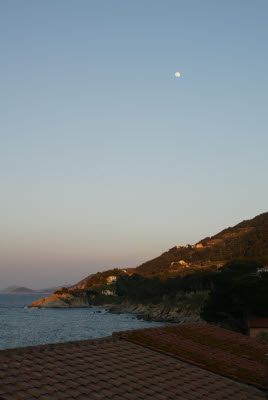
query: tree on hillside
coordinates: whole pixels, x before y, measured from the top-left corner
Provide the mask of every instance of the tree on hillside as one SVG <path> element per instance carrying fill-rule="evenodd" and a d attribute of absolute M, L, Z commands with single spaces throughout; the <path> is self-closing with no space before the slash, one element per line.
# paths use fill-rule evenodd
<path fill-rule="evenodd" d="M 203 318 L 209 322 L 224 322 L 232 324 L 235 320 L 240 321 L 243 326 L 242 330 L 246 329 L 246 320 L 249 315 L 260 316 L 268 316 L 268 274 L 256 274 L 257 269 L 263 267 L 259 262 L 250 260 L 237 260 L 228 263 L 222 268 L 220 273 L 215 277 L 214 285 L 209 298 L 205 306 L 202 314 Z"/>

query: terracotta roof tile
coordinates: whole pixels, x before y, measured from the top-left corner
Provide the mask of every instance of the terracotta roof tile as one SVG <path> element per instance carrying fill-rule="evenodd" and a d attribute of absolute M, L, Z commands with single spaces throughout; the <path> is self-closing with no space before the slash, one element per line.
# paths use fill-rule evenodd
<path fill-rule="evenodd" d="M 184 400 L 214 400 L 218 399 L 235 400 L 260 400 L 265 399 L 264 392 L 241 384 L 211 373 L 167 355 L 141 346 L 116 337 L 110 338 L 73 342 L 0 351 L 0 400 L 7 400 L 65 400 L 86 400 L 147 400 L 171 400 L 175 399 Z M 157 331 L 150 330 L 155 336 L 159 336 Z M 211 358 L 216 350 L 213 349 Z"/>
<path fill-rule="evenodd" d="M 114 335 L 163 354 L 188 362 L 211 371 L 263 389 L 266 385 L 266 370 L 265 355 L 268 351 L 268 346 L 267 342 L 258 341 L 247 336 L 210 325 L 204 324 L 184 324 L 157 328 L 151 328 L 140 330 L 126 331 Z"/>

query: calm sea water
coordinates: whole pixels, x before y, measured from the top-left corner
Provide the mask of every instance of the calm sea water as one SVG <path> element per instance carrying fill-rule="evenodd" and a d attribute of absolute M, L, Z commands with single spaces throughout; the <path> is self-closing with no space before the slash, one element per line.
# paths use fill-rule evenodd
<path fill-rule="evenodd" d="M 105 308 L 57 309 L 30 309 L 26 307 L 35 300 L 46 295 L 21 294 L 9 295 L 0 294 L 0 349 L 10 348 L 74 340 L 89 339 L 108 336 L 115 331 L 144 328 L 152 326 L 158 326 L 165 325 L 164 323 L 150 322 L 139 320 L 134 316 L 129 314 L 116 315 L 108 313 Z"/>

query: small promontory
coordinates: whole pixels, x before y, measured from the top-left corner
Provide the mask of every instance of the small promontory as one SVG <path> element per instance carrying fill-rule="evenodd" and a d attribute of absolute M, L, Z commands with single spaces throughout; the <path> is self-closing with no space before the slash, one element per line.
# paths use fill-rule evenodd
<path fill-rule="evenodd" d="M 55 293 L 48 297 L 41 298 L 33 302 L 29 307 L 32 308 L 43 308 L 41 307 L 48 308 L 69 308 L 80 307 L 78 308 L 85 307 L 90 307 L 89 300 L 88 302 L 88 297 L 85 295 L 75 296 L 71 294 L 66 293 L 64 294 L 55 294 Z"/>

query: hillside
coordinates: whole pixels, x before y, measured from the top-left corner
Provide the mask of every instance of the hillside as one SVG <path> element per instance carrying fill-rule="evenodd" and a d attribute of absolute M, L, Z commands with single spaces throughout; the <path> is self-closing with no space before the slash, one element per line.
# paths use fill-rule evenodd
<path fill-rule="evenodd" d="M 268 317 L 268 273 L 268 212 L 247 221 L 242 222 L 233 227 L 225 229 L 212 237 L 208 237 L 193 245 L 177 246 L 157 257 L 133 269 L 112 269 L 92 275 L 72 287 L 59 289 L 52 296 L 40 299 L 32 303 L 29 307 L 58 307 L 63 308 L 101 306 L 112 305 L 111 312 L 122 312 L 137 313 L 144 319 L 156 321 L 179 322 L 194 322 L 202 319 L 247 334 L 247 316 Z"/>
<path fill-rule="evenodd" d="M 220 267 L 228 261 L 241 257 L 256 258 L 268 263 L 268 211 L 252 219 L 244 221 L 232 227 L 227 228 L 211 237 L 207 237 L 201 240 L 196 245 L 178 246 L 174 247 L 157 257 L 142 264 L 136 268 L 123 270 L 124 272 L 117 269 L 110 270 L 92 275 L 80 282 L 76 287 L 83 288 L 89 288 L 104 285 L 109 275 L 120 275 L 125 273 L 130 274 L 136 273 L 146 277 L 152 277 L 157 276 L 163 279 L 170 277 L 183 276 L 197 270 Z"/>
<path fill-rule="evenodd" d="M 219 267 L 229 260 L 241 257 L 256 258 L 268 261 L 268 212 L 256 217 L 242 222 L 233 227 L 230 227 L 211 237 L 208 237 L 200 241 L 196 245 L 178 246 L 173 248 L 154 259 L 144 263 L 136 268 L 136 272 L 142 275 L 150 277 L 155 276 L 169 277 L 170 271 L 177 272 L 186 273 L 193 268 L 206 268 L 215 265 Z"/>
<path fill-rule="evenodd" d="M 94 276 L 96 274 L 91 274 L 85 278 L 81 280 L 77 283 L 74 285 L 70 286 L 70 289 L 83 289 L 87 283 L 90 279 L 90 278 Z"/>

